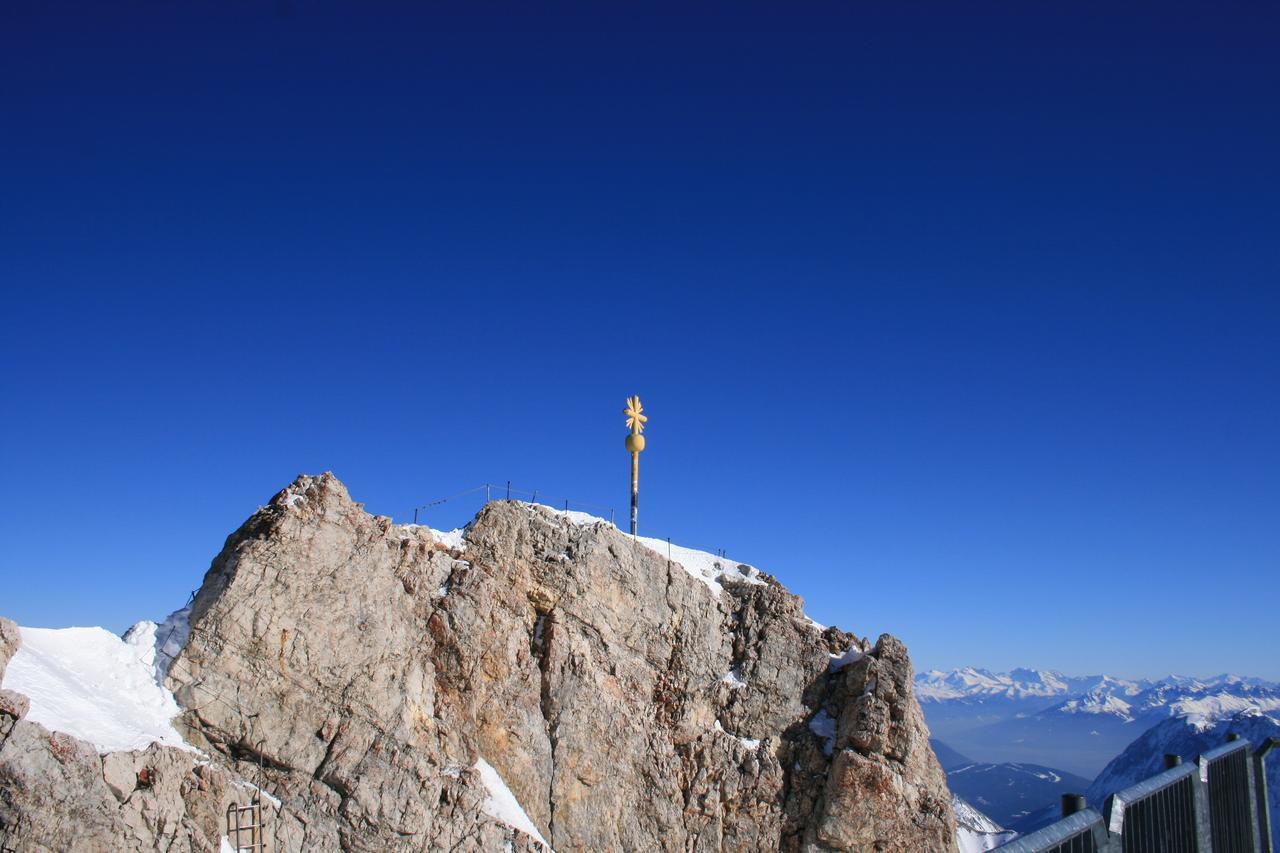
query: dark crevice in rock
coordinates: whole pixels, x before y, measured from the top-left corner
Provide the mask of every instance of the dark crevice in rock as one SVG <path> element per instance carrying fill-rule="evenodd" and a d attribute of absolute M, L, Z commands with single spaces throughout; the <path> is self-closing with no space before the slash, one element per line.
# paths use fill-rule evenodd
<path fill-rule="evenodd" d="M 555 839 L 556 819 L 556 756 L 558 744 L 558 715 L 555 709 L 550 664 L 550 653 L 557 626 L 548 613 L 538 613 L 532 640 L 536 662 L 540 673 L 539 694 L 539 706 L 550 750 L 551 777 L 548 781 L 548 806 L 549 810 L 548 833 L 551 838 Z"/>

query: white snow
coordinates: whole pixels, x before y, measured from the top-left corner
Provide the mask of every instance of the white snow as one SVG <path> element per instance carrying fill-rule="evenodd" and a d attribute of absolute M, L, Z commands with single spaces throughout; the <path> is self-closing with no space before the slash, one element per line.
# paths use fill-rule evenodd
<path fill-rule="evenodd" d="M 720 580 L 725 579 L 747 583 L 763 585 L 759 570 L 746 564 L 726 557 L 673 544 L 664 539 L 636 536 L 634 540 L 665 559 L 669 558 L 680 566 L 692 577 L 707 586 L 714 596 L 719 597 L 722 590 Z M 576 525 L 611 524 L 605 520 L 584 512 L 551 508 L 540 504 L 529 504 L 557 515 Z"/>
<path fill-rule="evenodd" d="M 480 808 L 487 814 L 505 824 L 528 834 L 541 844 L 548 850 L 552 849 L 540 833 L 496 770 L 481 756 L 475 765 L 488 792 L 487 798 Z"/>
<path fill-rule="evenodd" d="M 234 784 L 240 787 L 254 791 L 261 795 L 261 797 L 269 802 L 279 811 L 282 806 L 282 802 L 276 797 L 267 792 L 258 786 L 250 782 L 242 780 L 236 780 Z"/>
<path fill-rule="evenodd" d="M 731 689 L 736 690 L 747 686 L 745 681 L 741 677 L 739 668 L 735 667 L 719 679 L 723 682 L 729 685 Z"/>
<path fill-rule="evenodd" d="M 227 836 L 222 836 L 219 851 L 219 853 L 238 853 L 235 847 L 232 846 Z"/>
<path fill-rule="evenodd" d="M 129 642 L 99 627 L 50 629 L 20 627 L 22 645 L 9 663 L 1 687 L 27 695 L 31 703 L 27 718 L 50 730 L 62 732 L 93 744 L 102 753 L 143 749 L 153 742 L 191 750 L 170 723 L 180 710 L 171 693 L 158 683 L 155 661 L 156 623 L 144 622 L 129 630 Z"/>
<path fill-rule="evenodd" d="M 1127 722 L 1134 720 L 1131 704 L 1102 686 L 1089 691 L 1081 696 L 1064 702 L 1056 708 L 1063 714 L 1103 714 L 1115 716 Z"/>
<path fill-rule="evenodd" d="M 864 653 L 856 646 L 851 646 L 841 654 L 830 654 L 829 672 L 834 672 L 864 657 Z"/>
<path fill-rule="evenodd" d="M 720 582 L 722 579 L 761 585 L 765 582 L 758 577 L 759 571 L 753 567 L 725 557 L 672 544 L 663 539 L 637 536 L 636 541 L 664 558 L 670 557 L 671 561 L 679 565 L 692 577 L 707 586 L 714 596 L 719 597 L 723 588 Z"/>
<path fill-rule="evenodd" d="M 1247 710 L 1266 712 L 1280 711 L 1280 696 L 1262 696 L 1254 695 L 1238 696 L 1223 692 L 1216 695 L 1182 698 L 1167 705 L 1169 715 L 1173 717 L 1184 716 L 1194 719 L 1213 721 Z"/>
<path fill-rule="evenodd" d="M 585 512 L 559 509 L 542 504 L 536 504 L 530 503 L 529 506 L 537 506 L 547 510 L 554 514 L 562 517 L 571 523 L 577 525 L 586 525 L 600 523 L 610 523 L 603 519 Z"/>
<path fill-rule="evenodd" d="M 465 550 L 465 528 L 456 528 L 449 531 L 440 531 L 428 528 L 435 539 L 442 544 L 452 550 Z"/>
<path fill-rule="evenodd" d="M 447 531 L 440 531 L 423 524 L 405 523 L 398 526 L 406 531 L 424 530 L 428 532 L 434 540 L 452 550 L 464 550 L 467 527 L 457 528 Z"/>
<path fill-rule="evenodd" d="M 952 808 L 956 818 L 957 832 L 957 846 L 960 853 L 984 853 L 1010 841 L 1017 837 L 1017 833 L 1003 828 L 963 799 L 953 793 L 952 798 Z"/>
<path fill-rule="evenodd" d="M 1073 692 L 1080 692 L 1101 682 L 1096 678 L 1071 679 L 1053 670 L 1016 669 L 1006 673 L 998 673 L 975 667 L 964 667 L 950 671 L 929 670 L 916 676 L 915 690 L 920 701 L 937 701 L 973 697 L 1002 697 L 1018 699 L 1065 696 Z"/>
<path fill-rule="evenodd" d="M 141 660 L 154 669 L 156 682 L 161 687 L 176 656 L 186 644 L 190 633 L 189 619 L 191 607 L 187 606 L 172 613 L 160 624 L 147 620 L 136 623 L 123 636 L 124 642 L 137 649 Z"/>
<path fill-rule="evenodd" d="M 823 753 L 827 756 L 832 755 L 836 733 L 836 720 L 829 715 L 823 708 L 813 718 L 808 724 L 810 729 L 824 740 Z"/>

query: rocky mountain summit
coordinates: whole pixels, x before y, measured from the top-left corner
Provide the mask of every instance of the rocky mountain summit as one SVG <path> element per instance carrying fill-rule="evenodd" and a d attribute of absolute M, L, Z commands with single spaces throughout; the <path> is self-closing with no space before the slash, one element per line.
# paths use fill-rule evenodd
<path fill-rule="evenodd" d="M 746 566 L 722 565 L 710 579 L 639 544 L 605 522 L 507 500 L 488 503 L 460 538 L 367 514 L 335 477 L 301 476 L 227 539 L 185 616 L 156 632 L 157 672 L 182 708 L 175 725 L 192 750 L 154 744 L 142 751 L 108 753 L 27 719 L 24 696 L 0 691 L 0 841 L 15 850 L 216 850 L 225 843 L 227 807 L 260 791 L 267 850 L 781 850 L 953 851 L 957 841 L 945 778 L 930 748 L 905 646 L 887 634 L 873 643 L 805 618 L 801 601 L 772 578 Z M 19 643 L 17 632 L 0 622 L 0 670 Z"/>

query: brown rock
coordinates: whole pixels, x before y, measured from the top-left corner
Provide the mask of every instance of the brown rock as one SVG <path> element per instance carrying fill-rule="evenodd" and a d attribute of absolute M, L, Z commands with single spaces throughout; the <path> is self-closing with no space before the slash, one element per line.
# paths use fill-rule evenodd
<path fill-rule="evenodd" d="M 21 644 L 21 638 L 17 625 L 10 619 L 0 616 L 0 679 L 4 674 L 8 663 Z"/>
<path fill-rule="evenodd" d="M 26 760 L 0 745 L 0 785 L 7 771 L 44 793 L 19 798 L 18 818 L 86 811 L 84 838 L 103 839 L 124 828 L 141 845 L 215 850 L 227 806 L 249 780 L 281 799 L 269 809 L 269 833 L 277 850 L 536 850 L 537 842 L 486 814 L 486 791 L 474 764 L 483 757 L 496 769 L 543 836 L 558 850 L 953 850 L 955 841 L 944 778 L 929 748 L 904 646 L 887 634 L 870 650 L 852 634 L 817 627 L 804 617 L 800 600 L 771 578 L 724 580 L 720 594 L 606 523 L 576 524 L 547 509 L 503 500 L 486 505 L 470 528 L 463 551 L 445 549 L 428 531 L 366 514 L 331 474 L 300 478 L 234 532 L 211 567 L 193 604 L 190 638 L 169 672 L 187 739 L 209 753 L 211 764 L 172 748 L 98 759 L 77 753 L 58 772 L 53 738 L 22 735 L 40 759 Z M 27 833 L 23 839 L 76 850 L 75 838 Z M 78 793 L 51 809 L 46 778 Z M 852 648 L 868 654 L 831 673 L 831 655 Z M 810 723 L 829 720 L 831 738 L 814 733 Z M 154 773 L 150 787 L 137 784 L 143 767 Z"/>

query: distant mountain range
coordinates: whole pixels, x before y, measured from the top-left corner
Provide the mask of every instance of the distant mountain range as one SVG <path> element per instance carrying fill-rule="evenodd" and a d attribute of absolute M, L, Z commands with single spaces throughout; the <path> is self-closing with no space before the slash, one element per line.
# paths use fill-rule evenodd
<path fill-rule="evenodd" d="M 929 671 L 916 676 L 915 688 L 933 735 L 955 749 L 985 762 L 1031 764 L 1061 768 L 1089 779 L 1147 729 L 1168 718 L 1216 719 L 1250 709 L 1266 713 L 1280 712 L 1280 685 L 1262 679 L 1225 675 L 1204 679 L 1175 676 L 1152 680 L 1125 680 L 1106 675 L 1070 676 L 1051 670 L 1017 669 L 1003 674 L 970 667 L 947 672 Z"/>
<path fill-rule="evenodd" d="M 915 688 L 934 738 L 930 741 L 948 778 L 958 818 L 963 813 L 971 817 L 968 844 L 989 844 L 997 835 L 969 813 L 978 812 L 996 826 L 1026 833 L 1058 819 L 1061 793 L 1085 793 L 1091 805 L 1101 806 L 1109 794 L 1161 771 L 1164 753 L 1179 753 L 1187 760 L 1224 742 L 1228 732 L 1236 732 L 1256 744 L 1268 736 L 1280 736 L 1280 685 L 1263 679 L 1228 675 L 1205 678 L 1174 676 L 1158 679 L 1125 680 L 1106 675 L 1071 677 L 1052 670 L 1017 669 L 1004 673 L 968 667 L 948 672 L 930 671 L 916 676 Z M 1271 761 L 1268 771 L 1273 817 L 1280 824 L 1280 761 Z"/>
<path fill-rule="evenodd" d="M 1106 675 L 1068 676 L 1056 671 L 1019 668 L 1003 673 L 971 667 L 947 671 L 932 670 L 915 676 L 915 690 L 920 703 L 964 700 L 977 703 L 993 700 L 1034 701 L 1091 697 L 1090 708 L 1097 710 L 1109 699 L 1121 701 L 1126 711 L 1132 697 L 1153 693 L 1152 707 L 1167 704 L 1169 696 L 1212 693 L 1216 691 L 1237 692 L 1263 691 L 1280 697 L 1280 684 L 1262 679 L 1225 674 L 1203 679 L 1174 675 L 1159 679 L 1125 680 Z"/>

